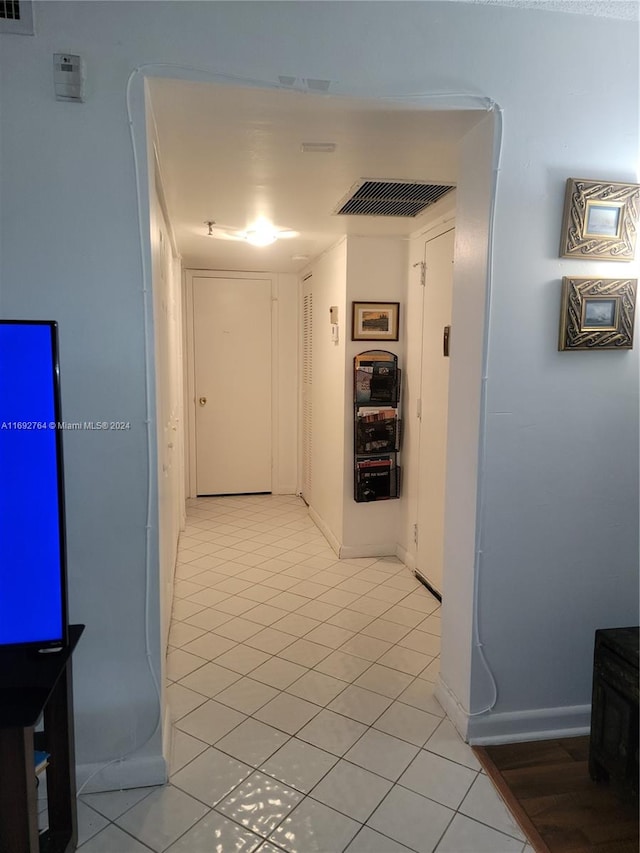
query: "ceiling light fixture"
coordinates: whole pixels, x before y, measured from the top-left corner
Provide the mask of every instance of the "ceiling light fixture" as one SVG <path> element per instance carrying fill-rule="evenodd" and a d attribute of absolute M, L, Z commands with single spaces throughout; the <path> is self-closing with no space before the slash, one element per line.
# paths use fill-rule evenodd
<path fill-rule="evenodd" d="M 208 236 L 219 239 L 243 241 L 253 246 L 264 247 L 271 245 L 280 239 L 286 239 L 299 236 L 297 231 L 286 229 L 280 229 L 261 219 L 248 229 L 243 230 L 217 224 L 214 220 L 204 222 L 208 227 Z"/>
<path fill-rule="evenodd" d="M 267 246 L 273 244 L 278 239 L 278 235 L 273 229 L 265 225 L 241 232 L 240 236 L 251 245 L 259 247 Z"/>

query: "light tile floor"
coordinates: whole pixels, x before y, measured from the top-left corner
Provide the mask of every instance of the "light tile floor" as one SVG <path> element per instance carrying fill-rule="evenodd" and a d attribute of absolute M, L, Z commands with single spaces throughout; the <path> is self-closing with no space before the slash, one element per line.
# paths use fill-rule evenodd
<path fill-rule="evenodd" d="M 80 853 L 321 853 L 533 853 L 493 787 L 433 696 L 439 663 L 440 605 L 397 558 L 337 560 L 300 500 L 292 496 L 247 496 L 190 500 L 187 528 L 181 537 L 167 662 L 169 703 L 173 725 L 170 781 L 165 787 L 83 795 L 79 807 Z"/>

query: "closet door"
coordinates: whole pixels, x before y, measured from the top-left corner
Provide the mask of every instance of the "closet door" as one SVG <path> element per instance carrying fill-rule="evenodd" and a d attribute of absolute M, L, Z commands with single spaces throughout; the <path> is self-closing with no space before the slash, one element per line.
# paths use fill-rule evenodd
<path fill-rule="evenodd" d="M 418 504 L 418 536 L 416 569 L 438 593 L 442 592 L 444 521 L 449 373 L 449 358 L 443 355 L 443 331 L 451 322 L 454 243 L 454 229 L 425 241 L 425 260 L 426 268 L 423 310 L 423 357 L 422 361 Z"/>

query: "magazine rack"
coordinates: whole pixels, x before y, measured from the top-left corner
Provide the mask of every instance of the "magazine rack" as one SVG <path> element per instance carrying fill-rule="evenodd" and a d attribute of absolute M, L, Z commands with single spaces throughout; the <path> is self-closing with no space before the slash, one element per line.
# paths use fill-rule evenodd
<path fill-rule="evenodd" d="M 70 853 L 77 848 L 77 826 L 71 656 L 83 631 L 84 625 L 70 625 L 68 646 L 59 652 L 43 654 L 29 649 L 2 649 L 0 655 L 0 853 Z M 38 746 L 50 754 L 47 777 L 49 829 L 39 835 L 36 784 L 34 764 L 34 741 L 37 737 Z M 44 729 L 34 735 L 34 728 L 43 714 Z"/>
<path fill-rule="evenodd" d="M 379 350 L 369 350 L 356 355 L 354 359 L 354 500 L 359 503 L 398 498 L 400 494 L 400 470 L 398 459 L 401 437 L 401 421 L 399 415 L 401 376 L 397 356 L 390 352 Z"/>

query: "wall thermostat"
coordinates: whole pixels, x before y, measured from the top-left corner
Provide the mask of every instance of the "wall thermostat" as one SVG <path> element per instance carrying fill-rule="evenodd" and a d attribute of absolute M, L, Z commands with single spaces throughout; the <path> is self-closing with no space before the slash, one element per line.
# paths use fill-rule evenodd
<path fill-rule="evenodd" d="M 84 84 L 85 74 L 84 63 L 81 56 L 67 53 L 56 53 L 53 60 L 54 72 L 54 87 L 56 100 L 82 102 L 84 101 Z"/>
<path fill-rule="evenodd" d="M 330 314 L 331 336 L 332 342 L 337 343 L 339 342 L 338 310 L 338 306 L 330 306 L 329 310 Z"/>

